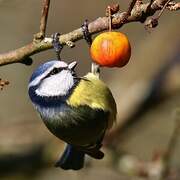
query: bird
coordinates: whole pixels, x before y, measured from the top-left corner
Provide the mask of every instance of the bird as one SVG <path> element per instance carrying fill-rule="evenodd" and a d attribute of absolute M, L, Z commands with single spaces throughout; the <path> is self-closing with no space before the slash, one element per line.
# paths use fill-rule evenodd
<path fill-rule="evenodd" d="M 77 64 L 76 60 L 70 63 L 54 59 L 56 60 L 49 60 L 41 65 L 33 72 L 28 85 L 28 93 L 33 105 L 39 114 L 44 123 L 51 133 L 66 143 L 67 143 L 66 147 L 62 155 L 55 165 L 56 167 L 60 167 L 65 170 L 78 170 L 84 167 L 85 155 L 88 155 L 93 158 L 97 159 L 101 159 L 104 157 L 104 153 L 100 150 L 102 146 L 102 142 L 105 134 L 113 125 L 116 120 L 117 109 L 115 100 L 108 86 L 93 73 L 89 72 L 83 77 L 78 76 L 75 70 Z"/>

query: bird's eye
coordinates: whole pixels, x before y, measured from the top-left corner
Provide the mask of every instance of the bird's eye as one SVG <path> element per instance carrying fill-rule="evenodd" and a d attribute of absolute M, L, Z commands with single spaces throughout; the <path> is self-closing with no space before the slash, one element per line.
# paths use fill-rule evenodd
<path fill-rule="evenodd" d="M 60 69 L 56 68 L 55 68 L 51 71 L 51 75 L 52 75 L 56 74 L 60 72 Z"/>

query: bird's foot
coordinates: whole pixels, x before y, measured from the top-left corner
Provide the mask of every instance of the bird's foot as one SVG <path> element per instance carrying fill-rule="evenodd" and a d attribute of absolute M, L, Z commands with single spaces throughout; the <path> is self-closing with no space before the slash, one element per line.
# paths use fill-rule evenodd
<path fill-rule="evenodd" d="M 85 20 L 82 26 L 81 26 L 84 38 L 89 46 L 92 44 L 92 40 L 91 35 L 88 28 L 88 20 Z"/>
<path fill-rule="evenodd" d="M 57 59 L 60 60 L 61 60 L 60 55 L 62 48 L 63 50 L 63 46 L 62 43 L 61 45 L 59 41 L 60 33 L 56 33 L 52 34 L 51 38 L 52 36 L 52 44 L 56 53 Z"/>

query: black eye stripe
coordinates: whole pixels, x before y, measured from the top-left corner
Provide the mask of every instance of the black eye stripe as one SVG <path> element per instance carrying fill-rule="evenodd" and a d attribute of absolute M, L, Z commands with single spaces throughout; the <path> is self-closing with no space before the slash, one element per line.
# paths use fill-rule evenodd
<path fill-rule="evenodd" d="M 50 77 L 52 75 L 54 75 L 60 72 L 60 71 L 68 69 L 67 67 L 62 67 L 64 68 L 60 67 L 62 68 L 56 68 L 56 67 L 50 71 L 43 79 Z"/>
<path fill-rule="evenodd" d="M 53 75 L 58 73 L 63 70 L 64 70 L 68 69 L 64 67 L 65 68 L 60 67 L 62 68 L 54 68 L 50 73 L 50 75 Z"/>

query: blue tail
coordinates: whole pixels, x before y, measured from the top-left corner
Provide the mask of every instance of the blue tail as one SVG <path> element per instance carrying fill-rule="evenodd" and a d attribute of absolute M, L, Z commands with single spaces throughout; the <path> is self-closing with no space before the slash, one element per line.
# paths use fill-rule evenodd
<path fill-rule="evenodd" d="M 74 146 L 68 144 L 66 147 L 66 148 L 63 154 L 60 159 L 60 161 L 59 159 L 55 165 L 56 167 L 60 167 L 65 170 L 69 170 L 70 169 L 74 170 L 78 170 L 82 168 L 83 168 L 84 164 L 84 159 L 85 155 L 84 152 L 80 151 L 79 151 L 73 147 Z"/>

